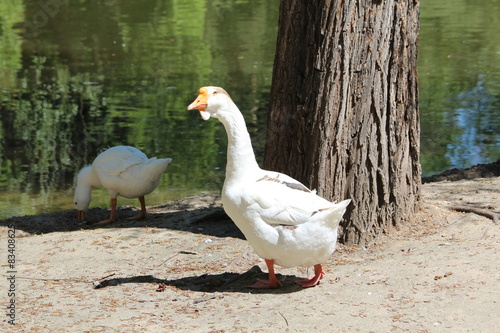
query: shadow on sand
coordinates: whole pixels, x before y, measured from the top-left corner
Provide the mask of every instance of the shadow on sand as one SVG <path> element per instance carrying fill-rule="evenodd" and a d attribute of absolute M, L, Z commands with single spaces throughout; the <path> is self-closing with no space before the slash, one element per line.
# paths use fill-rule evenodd
<path fill-rule="evenodd" d="M 116 210 L 120 221 L 104 225 L 81 224 L 76 221 L 76 213 L 72 210 L 32 216 L 14 217 L 8 219 L 0 220 L 0 226 L 13 226 L 17 229 L 32 234 L 44 234 L 56 232 L 68 232 L 86 229 L 133 228 L 147 227 L 152 228 L 162 228 L 190 232 L 197 234 L 204 234 L 215 237 L 230 237 L 244 239 L 243 235 L 231 220 L 225 213 L 217 196 L 203 195 L 202 196 L 186 198 L 180 200 L 149 208 L 147 218 L 140 220 L 127 220 L 127 218 L 135 216 L 138 212 L 137 208 L 126 207 Z M 109 209 L 94 208 L 87 211 L 87 217 L 94 223 L 109 218 Z"/>
<path fill-rule="evenodd" d="M 284 294 L 300 291 L 302 287 L 295 283 L 299 278 L 292 275 L 285 275 L 277 274 L 278 279 L 283 283 L 283 286 L 277 289 L 254 289 L 246 287 L 255 282 L 257 278 L 266 279 L 267 275 L 258 266 L 254 266 L 249 270 L 243 274 L 231 273 L 227 272 L 219 274 L 205 274 L 197 276 L 185 277 L 172 280 L 159 279 L 151 275 L 104 279 L 94 284 L 94 288 L 98 289 L 130 283 L 146 283 L 157 284 L 159 287 L 157 291 L 160 291 L 162 287 L 171 286 L 177 289 L 210 293 L 223 292 L 248 293 L 261 293 Z"/>

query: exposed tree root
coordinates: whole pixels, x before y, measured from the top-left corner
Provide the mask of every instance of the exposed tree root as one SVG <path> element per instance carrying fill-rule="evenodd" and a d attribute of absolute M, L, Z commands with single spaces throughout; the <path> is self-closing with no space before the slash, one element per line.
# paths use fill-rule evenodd
<path fill-rule="evenodd" d="M 498 215 L 495 213 L 489 210 L 472 206 L 462 205 L 457 205 L 455 206 L 447 206 L 446 208 L 450 210 L 458 211 L 463 212 L 471 212 L 488 218 L 492 220 L 494 224 L 498 224 Z"/>

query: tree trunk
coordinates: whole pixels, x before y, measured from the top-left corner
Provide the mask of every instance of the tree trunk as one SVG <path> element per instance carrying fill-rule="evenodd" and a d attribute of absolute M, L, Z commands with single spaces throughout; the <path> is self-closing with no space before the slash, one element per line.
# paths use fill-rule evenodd
<path fill-rule="evenodd" d="M 419 139 L 420 131 L 418 109 L 417 62 L 418 16 L 418 0 L 282 0 L 273 78 L 264 165 L 266 169 L 284 172 L 317 190 L 319 195 L 330 200 L 354 199 L 341 222 L 340 239 L 343 243 L 363 245 L 390 228 L 405 222 L 411 218 L 420 203 L 421 173 L 419 158 Z"/>

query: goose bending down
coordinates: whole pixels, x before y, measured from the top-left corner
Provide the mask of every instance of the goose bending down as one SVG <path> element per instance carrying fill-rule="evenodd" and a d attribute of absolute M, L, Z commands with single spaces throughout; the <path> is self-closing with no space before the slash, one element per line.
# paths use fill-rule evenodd
<path fill-rule="evenodd" d="M 107 189 L 111 198 L 111 214 L 109 219 L 102 221 L 96 224 L 106 224 L 117 220 L 116 211 L 117 196 L 120 195 L 127 198 L 138 198 L 141 205 L 141 214 L 128 219 L 140 219 L 147 216 L 144 196 L 152 192 L 158 185 L 162 175 L 168 165 L 172 160 L 171 158 L 161 159 L 154 158 L 148 159 L 146 155 L 138 149 L 130 146 L 115 146 L 104 151 L 97 156 L 92 164 L 81 169 L 77 176 L 77 184 L 75 189 L 74 200 L 78 221 L 85 222 L 85 212 L 88 208 L 91 200 L 91 191 L 92 187 L 103 187 Z"/>
<path fill-rule="evenodd" d="M 198 109 L 202 118 L 207 121 L 212 116 L 224 124 L 228 137 L 226 176 L 222 191 L 222 200 L 225 211 L 243 233 L 258 255 L 265 259 L 269 272 L 269 280 L 259 280 L 250 288 L 278 288 L 281 284 L 274 274 L 274 263 L 284 267 L 314 266 L 314 276 L 296 282 L 304 287 L 313 287 L 325 276 L 321 263 L 327 260 L 335 250 L 338 225 L 351 199 L 337 203 L 333 203 L 320 197 L 296 180 L 284 174 L 260 169 L 257 163 L 243 116 L 226 91 L 219 87 L 201 87 L 197 99 L 188 106 L 188 110 Z"/>

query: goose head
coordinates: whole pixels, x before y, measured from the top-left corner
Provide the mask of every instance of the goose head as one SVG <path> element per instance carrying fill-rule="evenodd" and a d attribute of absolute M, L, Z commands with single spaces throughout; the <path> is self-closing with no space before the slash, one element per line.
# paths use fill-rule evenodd
<path fill-rule="evenodd" d="M 224 89 L 219 87 L 207 86 L 199 89 L 198 96 L 187 108 L 189 110 L 198 109 L 203 120 L 207 120 L 211 117 L 217 118 L 220 114 L 220 113 L 230 109 L 231 104 L 234 104 L 231 99 L 228 93 Z"/>
<path fill-rule="evenodd" d="M 82 223 L 85 222 L 86 209 L 87 210 L 88 209 L 91 199 L 90 191 L 87 191 L 86 189 L 79 187 L 77 187 L 75 191 L 74 202 L 75 206 L 75 210 L 77 215 L 78 222 Z"/>
<path fill-rule="evenodd" d="M 77 184 L 75 189 L 74 198 L 75 209 L 77 216 L 78 222 L 85 222 L 85 215 L 91 201 L 91 186 L 92 168 L 91 166 L 87 166 L 80 171 L 77 176 Z"/>

